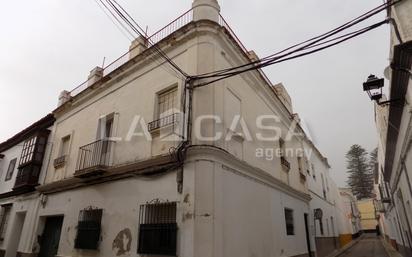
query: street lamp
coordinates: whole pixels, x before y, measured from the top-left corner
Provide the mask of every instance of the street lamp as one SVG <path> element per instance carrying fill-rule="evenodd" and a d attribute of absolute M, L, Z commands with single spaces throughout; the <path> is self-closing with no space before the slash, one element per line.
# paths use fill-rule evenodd
<path fill-rule="evenodd" d="M 384 79 L 380 79 L 374 75 L 370 75 L 367 80 L 367 81 L 363 83 L 363 90 L 367 92 L 369 96 L 372 101 L 376 101 L 379 105 L 379 102 L 383 95 L 382 90 L 382 89 L 384 85 Z"/>
<path fill-rule="evenodd" d="M 399 100 L 400 99 L 395 99 L 381 102 L 380 100 L 382 99 L 383 95 L 382 91 L 384 86 L 384 79 L 380 79 L 374 75 L 370 75 L 367 80 L 367 81 L 363 83 L 363 90 L 367 92 L 371 100 L 376 102 L 379 105 L 385 105 Z"/>

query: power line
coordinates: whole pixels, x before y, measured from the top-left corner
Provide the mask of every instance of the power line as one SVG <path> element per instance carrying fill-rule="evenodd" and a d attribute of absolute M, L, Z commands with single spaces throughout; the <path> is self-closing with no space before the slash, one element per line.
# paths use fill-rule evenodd
<path fill-rule="evenodd" d="M 106 13 L 109 12 L 110 14 L 118 23 L 124 29 L 131 35 L 134 40 L 139 36 L 142 36 L 147 41 L 145 33 L 139 30 L 143 30 L 142 29 L 133 18 L 133 22 L 137 25 L 135 27 L 122 13 L 119 9 L 120 8 L 125 11 L 127 16 L 131 18 L 131 17 L 125 10 L 121 5 L 116 2 L 116 4 L 120 6 L 118 9 L 114 4 L 114 3 L 109 0 L 99 0 L 100 2 L 107 11 L 107 12 L 99 5 L 100 8 Z M 153 61 L 157 63 L 165 70 L 172 75 L 180 79 L 187 79 L 184 74 L 182 78 L 182 72 L 180 72 L 175 69 L 171 68 L 171 69 L 164 65 L 167 62 L 168 63 L 172 62 L 162 51 L 163 55 L 157 51 L 161 49 L 155 48 L 155 55 L 153 56 L 149 55 L 148 58 L 152 59 Z M 161 59 L 165 59 L 167 61 L 163 62 L 156 60 L 155 56 L 159 57 L 159 54 Z M 180 68 L 176 64 L 176 67 Z"/>
<path fill-rule="evenodd" d="M 256 70 L 272 65 L 294 59 L 315 53 L 337 45 L 349 40 L 353 38 L 361 35 L 369 31 L 377 28 L 383 25 L 388 23 L 390 21 L 387 19 L 385 20 L 365 28 L 359 30 L 354 32 L 351 32 L 345 35 L 337 37 L 328 42 L 334 42 L 318 48 L 313 50 L 281 59 L 276 59 L 265 62 L 243 70 L 234 72 L 219 76 L 214 76 L 218 78 L 216 79 L 192 86 L 195 88 L 206 86 L 213 83 L 235 76 L 249 71 Z M 327 43 L 325 42 L 317 45 L 323 45 Z M 314 48 L 313 46 L 310 48 Z M 213 78 L 212 76 L 209 78 Z"/>
<path fill-rule="evenodd" d="M 111 13 L 109 14 L 107 10 L 98 3 L 101 2 L 104 6 L 104 3 L 100 0 L 95 0 L 96 3 L 99 7 L 104 13 L 108 18 L 117 28 L 129 41 L 131 41 L 135 38 L 133 34 L 117 19 L 118 18 Z M 118 23 L 116 23 L 112 18 L 116 19 Z M 113 18 L 109 15 L 111 15 L 112 14 Z M 130 35 L 131 37 L 131 38 L 129 37 Z M 128 33 L 129 35 L 126 34 Z"/>
<path fill-rule="evenodd" d="M 150 40 L 148 40 L 145 32 L 142 28 L 131 16 L 119 3 L 114 0 L 106 0 L 106 1 L 111 7 L 130 28 L 137 34 L 145 39 L 150 43 Z M 151 44 L 155 51 L 171 65 L 171 66 L 185 77 L 189 75 L 186 73 L 175 63 L 155 44 Z"/>
<path fill-rule="evenodd" d="M 210 78 L 218 76 L 225 76 L 227 73 L 238 70 L 242 68 L 250 66 L 254 66 L 263 62 L 267 60 L 280 59 L 294 53 L 304 50 L 308 49 L 320 42 L 349 28 L 379 13 L 402 0 L 396 0 L 398 1 L 389 2 L 378 6 L 373 9 L 342 25 L 332 30 L 320 35 L 304 41 L 287 48 L 276 53 L 265 57 L 256 61 L 250 62 L 246 64 L 238 66 L 207 73 L 192 77 L 194 79 L 201 79 Z M 294 49 L 299 46 L 301 47 Z"/>

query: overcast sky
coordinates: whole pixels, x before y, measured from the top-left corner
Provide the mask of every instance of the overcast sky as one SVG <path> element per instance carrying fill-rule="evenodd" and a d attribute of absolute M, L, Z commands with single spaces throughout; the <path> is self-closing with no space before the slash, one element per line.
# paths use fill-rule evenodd
<path fill-rule="evenodd" d="M 104 56 L 109 62 L 127 51 L 130 42 L 111 22 L 93 0 L 15 0 L 3 2 L 0 11 L 0 112 L 2 120 L 0 128 L 0 141 L 4 141 L 51 111 L 56 107 L 59 92 L 65 89 L 70 90 L 85 80 L 90 70 L 101 64 Z M 332 175 L 340 186 L 344 186 L 346 181 L 345 154 L 352 144 L 360 144 L 370 151 L 377 145 L 372 104 L 362 91 L 361 85 L 370 73 L 382 76 L 384 68 L 388 65 L 388 27 L 384 26 L 374 31 L 332 49 L 307 57 L 270 67 L 265 71 L 274 83 L 283 82 L 292 97 L 295 110 L 308 125 L 315 143 L 332 165 Z M 382 0 L 257 0 L 249 1 L 221 0 L 222 14 L 249 50 L 254 50 L 260 56 L 268 55 L 293 44 L 327 31 L 381 4 Z M 118 0 L 132 15 L 138 23 L 149 27 L 149 34 L 160 28 L 190 8 L 192 0 Z M 385 19 L 383 13 L 364 25 Z"/>

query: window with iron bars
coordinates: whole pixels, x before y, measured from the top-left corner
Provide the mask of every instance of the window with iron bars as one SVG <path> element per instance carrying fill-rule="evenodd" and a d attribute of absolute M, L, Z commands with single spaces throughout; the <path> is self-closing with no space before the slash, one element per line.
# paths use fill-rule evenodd
<path fill-rule="evenodd" d="M 103 211 L 102 209 L 97 209 L 89 208 L 80 211 L 77 231 L 77 235 L 75 241 L 75 248 L 78 249 L 97 250 L 100 239 L 101 227 L 101 222 Z"/>
<path fill-rule="evenodd" d="M 165 203 L 151 203 L 140 206 L 139 221 L 139 238 L 138 253 L 141 254 L 157 255 L 176 256 L 177 252 L 177 233 L 176 210 L 176 202 L 167 202 Z"/>

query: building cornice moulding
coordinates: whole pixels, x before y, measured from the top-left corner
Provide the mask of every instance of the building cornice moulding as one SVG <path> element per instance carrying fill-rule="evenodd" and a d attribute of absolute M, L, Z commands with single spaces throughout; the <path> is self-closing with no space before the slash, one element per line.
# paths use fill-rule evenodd
<path fill-rule="evenodd" d="M 300 191 L 284 183 L 270 174 L 263 170 L 249 164 L 244 161 L 238 159 L 229 153 L 225 150 L 214 146 L 202 145 L 194 145 L 189 148 L 188 153 L 188 157 L 187 161 L 191 162 L 201 160 L 216 162 L 222 165 L 223 169 L 243 176 L 262 184 L 281 191 L 293 197 L 295 197 L 303 201 L 308 203 L 312 199 L 310 195 L 306 193 Z"/>

